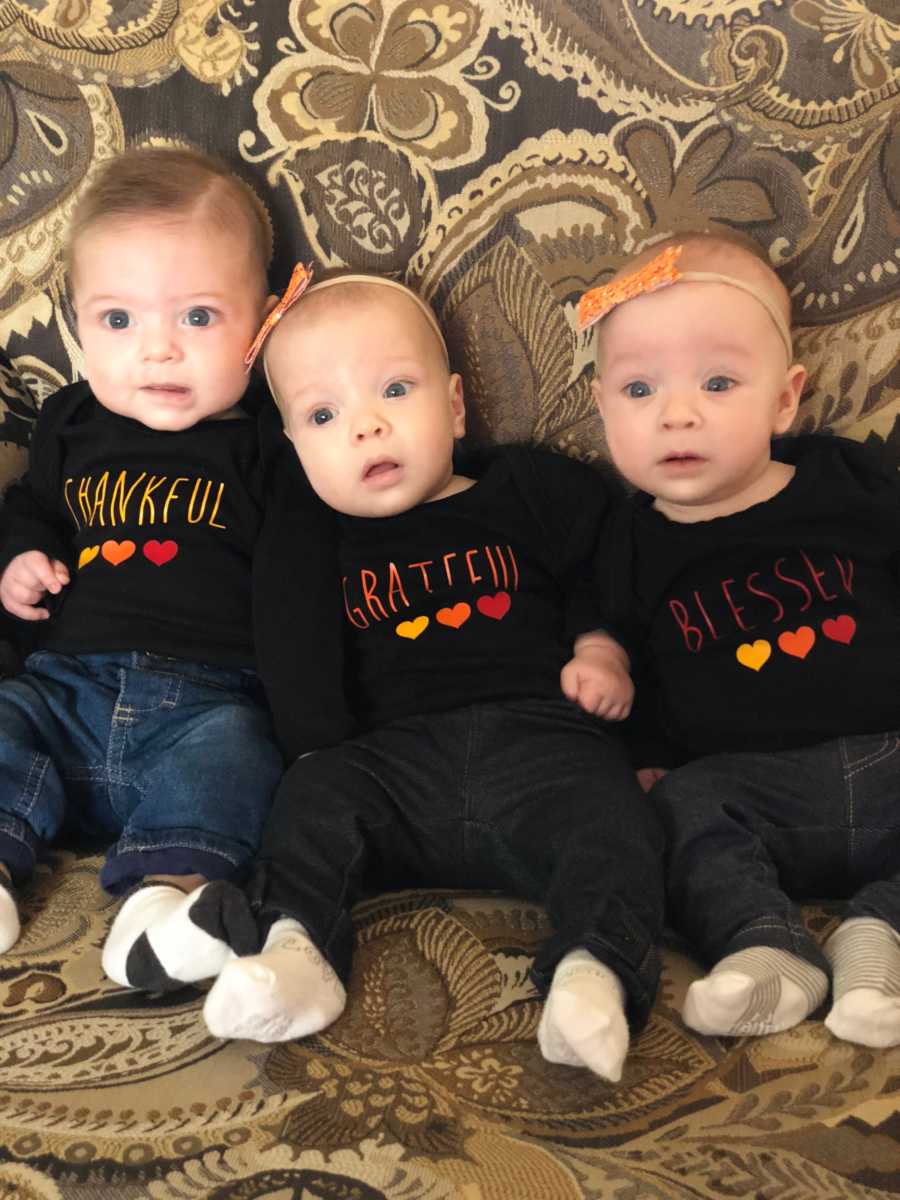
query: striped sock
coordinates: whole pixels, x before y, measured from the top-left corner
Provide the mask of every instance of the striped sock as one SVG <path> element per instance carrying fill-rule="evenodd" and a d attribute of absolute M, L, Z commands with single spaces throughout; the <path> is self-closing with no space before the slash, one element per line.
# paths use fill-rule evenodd
<path fill-rule="evenodd" d="M 888 923 L 876 918 L 852 918 L 843 922 L 825 943 L 824 951 L 832 966 L 834 1002 L 825 1023 L 834 1035 L 843 1040 L 879 1048 L 900 1044 L 900 936 Z"/>
<path fill-rule="evenodd" d="M 718 1036 L 755 1036 L 784 1031 L 805 1019 L 824 999 L 828 989 L 828 979 L 822 971 L 805 960 L 784 950 L 760 945 L 730 955 L 720 961 L 706 977 L 693 983 L 688 990 L 683 1009 L 684 1023 L 699 1032 Z"/>

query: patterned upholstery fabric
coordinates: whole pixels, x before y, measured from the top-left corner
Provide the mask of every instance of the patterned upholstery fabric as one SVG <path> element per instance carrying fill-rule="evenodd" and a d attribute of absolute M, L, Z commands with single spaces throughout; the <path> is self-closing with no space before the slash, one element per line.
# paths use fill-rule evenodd
<path fill-rule="evenodd" d="M 900 320 L 900 14 L 895 0 L 164 0 L 0 0 L 0 348 L 0 487 L 21 471 L 35 409 L 81 365 L 59 254 L 67 219 L 92 166 L 133 142 L 183 141 L 216 151 L 239 168 L 267 202 L 277 234 L 273 289 L 283 288 L 295 260 L 380 270 L 415 283 L 433 301 L 466 384 L 471 426 L 483 440 L 536 439 L 588 460 L 605 453 L 588 392 L 590 341 L 575 332 L 574 301 L 649 238 L 711 222 L 742 229 L 763 244 L 793 294 L 797 352 L 811 373 L 797 426 L 882 440 L 900 460 L 897 348 Z M 348 1012 L 326 1035 L 275 1048 L 210 1040 L 200 1018 L 201 992 L 189 988 L 166 998 L 125 993 L 101 975 L 99 949 L 114 908 L 97 886 L 98 855 L 84 848 L 53 850 L 21 900 L 27 919 L 23 940 L 0 963 L 0 1195 L 32 1200 L 358 1197 L 362 1200 L 791 1197 L 885 1196 L 900 1193 L 900 1050 L 874 1051 L 834 1041 L 817 1018 L 775 1038 L 726 1040 L 691 1035 L 678 1018 L 681 997 L 699 968 L 681 949 L 668 948 L 662 995 L 617 1087 L 542 1061 L 534 1040 L 539 1008 L 526 978 L 529 956 L 546 929 L 542 912 L 509 898 L 440 892 L 375 897 L 358 909 L 358 950 Z M 837 911 L 827 906 L 807 909 L 809 925 L 824 937 Z"/>

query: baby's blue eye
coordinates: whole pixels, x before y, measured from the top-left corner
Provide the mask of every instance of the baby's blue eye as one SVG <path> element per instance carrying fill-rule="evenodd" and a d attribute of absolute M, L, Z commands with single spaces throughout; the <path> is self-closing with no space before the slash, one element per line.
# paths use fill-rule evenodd
<path fill-rule="evenodd" d="M 323 425 L 329 422 L 333 419 L 333 414 L 330 409 L 320 408 L 313 411 L 310 418 L 312 423 L 316 425 Z"/>
<path fill-rule="evenodd" d="M 407 394 L 409 390 L 408 384 L 398 381 L 388 385 L 384 392 L 385 398 L 394 398 L 401 397 Z"/>
<path fill-rule="evenodd" d="M 713 376 L 707 382 L 706 389 L 713 392 L 721 392 L 729 390 L 733 386 L 734 381 L 728 377 L 722 376 Z"/>
<path fill-rule="evenodd" d="M 626 385 L 625 392 L 630 398 L 638 399 L 648 397 L 651 393 L 650 385 L 643 381 L 637 380 Z"/>
<path fill-rule="evenodd" d="M 121 330 L 127 328 L 130 324 L 130 318 L 127 312 L 124 310 L 115 309 L 104 314 L 103 321 L 108 327 L 115 330 Z"/>
<path fill-rule="evenodd" d="M 188 311 L 186 315 L 186 323 L 191 326 L 198 327 L 205 327 L 209 325 L 211 321 L 211 313 L 207 308 L 201 307 L 195 307 Z"/>

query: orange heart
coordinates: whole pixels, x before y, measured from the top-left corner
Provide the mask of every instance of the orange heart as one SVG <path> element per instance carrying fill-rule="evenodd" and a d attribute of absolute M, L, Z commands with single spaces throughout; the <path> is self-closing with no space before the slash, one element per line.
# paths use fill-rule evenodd
<path fill-rule="evenodd" d="M 104 559 L 115 566 L 125 561 L 135 553 L 135 542 L 127 540 L 120 543 L 113 540 L 107 540 L 102 544 L 101 553 Z"/>
<path fill-rule="evenodd" d="M 79 570 L 83 567 L 87 565 L 95 559 L 100 551 L 99 545 L 92 546 L 83 548 L 79 555 L 77 566 Z"/>
<path fill-rule="evenodd" d="M 477 599 L 476 606 L 479 612 L 486 616 L 496 620 L 501 620 L 511 608 L 511 600 L 509 594 L 503 590 L 492 596 L 482 596 Z"/>
<path fill-rule="evenodd" d="M 803 626 L 794 631 L 786 631 L 780 634 L 777 640 L 779 648 L 785 653 L 801 659 L 805 658 L 814 644 L 816 637 L 814 630 L 807 626 Z"/>
<path fill-rule="evenodd" d="M 414 640 L 420 636 L 430 622 L 427 616 L 421 615 L 410 621 L 401 622 L 397 627 L 395 631 L 398 636 L 409 639 Z"/>
<path fill-rule="evenodd" d="M 175 540 L 167 540 L 163 542 L 153 539 L 143 545 L 143 555 L 157 566 L 163 565 L 177 555 L 179 547 Z"/>
<path fill-rule="evenodd" d="M 826 619 L 822 625 L 822 631 L 828 639 L 849 644 L 855 633 L 857 626 L 855 619 L 847 614 L 843 614 L 833 619 Z"/>
<path fill-rule="evenodd" d="M 742 644 L 737 648 L 736 655 L 738 662 L 745 667 L 757 671 L 766 663 L 771 655 L 771 646 L 769 642 L 763 639 L 759 639 L 751 644 L 747 643 Z"/>
<path fill-rule="evenodd" d="M 436 616 L 438 623 L 457 629 L 465 623 L 469 618 L 471 614 L 471 609 L 470 605 L 464 602 L 459 602 L 453 606 L 443 608 L 437 611 Z"/>

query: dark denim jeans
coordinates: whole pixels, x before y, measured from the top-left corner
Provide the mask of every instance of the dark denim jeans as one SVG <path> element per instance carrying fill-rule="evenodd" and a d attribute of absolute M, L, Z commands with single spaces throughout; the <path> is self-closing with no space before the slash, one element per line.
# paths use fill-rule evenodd
<path fill-rule="evenodd" d="M 619 743 L 604 724 L 563 699 L 484 704 L 399 721 L 333 748 L 302 757 L 294 764 L 279 789 L 266 829 L 251 897 L 264 920 L 285 914 L 300 920 L 344 981 L 348 978 L 353 938 L 349 907 L 366 892 L 412 886 L 499 889 L 545 903 L 556 929 L 535 963 L 535 982 L 545 992 L 557 962 L 570 949 L 582 944 L 620 976 L 629 996 L 628 1015 L 635 1030 L 644 1024 L 656 992 L 659 969 L 657 946 L 663 915 L 662 831 Z"/>
<path fill-rule="evenodd" d="M 149 873 L 198 874 L 221 879 L 245 864 L 258 847 L 263 822 L 283 768 L 254 672 L 214 667 L 138 652 L 70 656 L 41 651 L 28 657 L 24 673 L 0 683 L 0 857 L 18 883 L 31 873 L 39 844 L 52 840 L 64 826 L 96 836 L 116 837 L 100 877 L 110 892 L 121 893 Z"/>
<path fill-rule="evenodd" d="M 698 760 L 666 775 L 651 792 L 667 827 L 669 845 L 667 874 L 672 923 L 691 940 L 710 965 L 736 951 L 755 944 L 785 949 L 828 972 L 827 963 L 813 938 L 804 930 L 796 899 L 849 899 L 846 917 L 873 916 L 900 930 L 900 735 L 891 733 L 847 737 L 791 751 L 718 755 Z"/>

